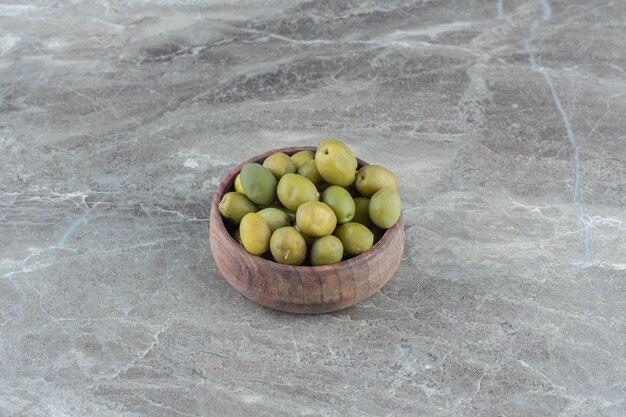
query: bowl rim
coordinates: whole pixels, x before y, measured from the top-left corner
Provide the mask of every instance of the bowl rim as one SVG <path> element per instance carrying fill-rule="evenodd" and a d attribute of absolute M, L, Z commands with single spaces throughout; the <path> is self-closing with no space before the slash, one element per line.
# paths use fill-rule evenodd
<path fill-rule="evenodd" d="M 382 237 L 368 250 L 358 255 L 342 261 L 332 264 L 315 266 L 305 265 L 289 265 L 266 259 L 261 256 L 251 254 L 244 249 L 240 244 L 235 241 L 233 237 L 228 231 L 224 223 L 224 219 L 219 211 L 219 202 L 224 194 L 231 191 L 235 178 L 240 172 L 243 166 L 248 163 L 258 163 L 274 153 L 281 152 L 291 155 L 300 151 L 316 151 L 316 146 L 290 146 L 269 150 L 248 159 L 229 171 L 220 182 L 213 196 L 211 204 L 211 211 L 215 213 L 209 224 L 209 228 L 218 227 L 214 232 L 221 233 L 228 235 L 228 242 L 231 246 L 241 257 L 245 256 L 254 257 L 261 265 L 266 262 L 273 267 L 283 267 L 286 269 L 292 269 L 296 271 L 310 271 L 329 272 L 335 270 L 339 267 L 350 267 L 355 266 L 365 259 L 378 255 L 391 239 L 393 234 L 397 233 L 398 229 L 403 226 L 403 217 L 401 212 L 400 217 L 396 223 L 385 231 Z M 358 166 L 366 166 L 370 164 L 357 157 Z"/>

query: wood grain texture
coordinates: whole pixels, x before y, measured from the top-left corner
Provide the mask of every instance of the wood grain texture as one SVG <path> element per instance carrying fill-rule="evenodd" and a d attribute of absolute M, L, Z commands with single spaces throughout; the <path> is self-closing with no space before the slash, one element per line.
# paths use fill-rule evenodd
<path fill-rule="evenodd" d="M 404 249 L 404 233 L 402 215 L 394 226 L 388 230 L 372 249 L 360 255 L 333 265 L 317 266 L 292 266 L 280 264 L 248 253 L 232 238 L 227 229 L 218 208 L 218 204 L 225 193 L 232 190 L 234 179 L 246 162 L 261 162 L 268 156 L 276 152 L 285 152 L 289 155 L 302 150 L 310 150 L 315 151 L 315 147 L 289 147 L 269 151 L 244 162 L 227 174 L 213 197 L 210 216 L 210 240 L 211 248 L 216 264 L 227 281 L 238 291 L 249 299 L 267 307 L 285 312 L 309 314 L 336 311 L 353 305 L 369 297 L 380 289 L 391 277 L 398 267 Z M 359 160 L 359 166 L 367 165 L 365 161 Z"/>

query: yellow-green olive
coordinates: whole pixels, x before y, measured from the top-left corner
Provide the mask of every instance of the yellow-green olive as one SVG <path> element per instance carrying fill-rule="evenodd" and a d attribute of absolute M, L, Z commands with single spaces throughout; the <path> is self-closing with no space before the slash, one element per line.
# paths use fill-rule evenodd
<path fill-rule="evenodd" d="M 346 253 L 352 255 L 357 255 L 364 252 L 372 247 L 374 238 L 373 233 L 365 226 L 361 224 L 352 222 L 350 223 L 346 223 L 338 227 L 335 233 L 341 242 Z"/>
<path fill-rule="evenodd" d="M 394 225 L 400 217 L 401 211 L 401 201 L 396 191 L 390 188 L 382 188 L 373 195 L 370 200 L 369 209 L 370 218 L 376 226 L 386 229 Z"/>
<path fill-rule="evenodd" d="M 291 156 L 291 158 L 295 165 L 297 171 L 301 167 L 303 163 L 309 160 L 313 160 L 315 155 L 314 156 L 314 152 L 310 151 L 299 151 Z"/>
<path fill-rule="evenodd" d="M 234 182 L 234 187 L 236 192 L 244 193 L 243 188 L 241 185 L 241 176 L 242 175 L 238 174 L 235 179 Z"/>
<path fill-rule="evenodd" d="M 315 201 L 319 200 L 319 193 L 313 183 L 305 177 L 297 174 L 290 173 L 284 175 L 278 183 L 277 192 L 278 197 L 283 206 L 292 211 L 296 211 L 300 205 L 308 201 Z"/>
<path fill-rule="evenodd" d="M 337 221 L 336 216 L 330 207 L 324 203 L 317 201 L 311 201 L 303 204 L 299 207 L 296 213 L 296 222 L 299 229 L 306 234 L 313 237 L 319 237 L 331 234 L 335 228 Z"/>
<path fill-rule="evenodd" d="M 245 215 L 241 221 L 240 228 L 240 235 L 244 248 L 250 253 L 256 255 L 260 255 L 268 251 L 270 243 L 271 233 L 269 227 L 263 218 L 259 215 L 255 213 L 250 213 Z"/>
<path fill-rule="evenodd" d="M 272 235 L 270 241 L 270 248 L 273 258 L 279 263 L 291 265 L 300 265 L 306 259 L 307 251 L 307 246 L 304 238 L 294 227 L 283 227 L 276 230 Z"/>
<path fill-rule="evenodd" d="M 276 230 L 282 227 L 290 226 L 291 222 L 288 214 L 284 211 L 278 208 L 269 207 L 271 208 L 266 208 L 259 211 L 256 213 L 259 215 L 265 220 L 269 227 L 272 234 Z"/>
<path fill-rule="evenodd" d="M 336 185 L 332 185 L 323 192 L 321 197 L 321 201 L 327 204 L 334 212 L 337 218 L 337 223 L 342 224 L 352 221 L 355 215 L 355 203 L 352 197 L 347 190 L 342 187 Z"/>
<path fill-rule="evenodd" d="M 352 221 L 356 223 L 362 224 L 368 227 L 373 224 L 370 217 L 369 212 L 369 207 L 370 199 L 365 197 L 354 197 L 355 209 L 355 215 Z"/>
<path fill-rule="evenodd" d="M 263 165 L 266 168 L 272 173 L 277 180 L 280 180 L 283 175 L 289 173 L 296 173 L 296 166 L 293 160 L 289 156 L 282 152 L 278 152 L 269 156 L 264 160 Z"/>
<path fill-rule="evenodd" d="M 311 247 L 310 256 L 311 264 L 315 266 L 322 265 L 326 265 L 340 262 L 343 256 L 343 246 L 339 238 L 331 235 L 324 236 L 316 240 Z"/>
<path fill-rule="evenodd" d="M 299 174 L 309 179 L 312 183 L 316 185 L 320 184 L 324 181 L 318 172 L 316 162 L 313 160 L 308 160 L 303 163 L 298 170 L 298 174 Z"/>
<path fill-rule="evenodd" d="M 316 165 L 319 173 L 324 180 L 331 184 L 347 187 L 354 182 L 357 165 L 357 161 L 353 152 L 344 144 L 339 141 L 329 140 L 321 142 L 318 146 L 315 156 Z"/>
<path fill-rule="evenodd" d="M 352 156 L 356 158 L 356 156 L 354 153 L 346 144 L 339 140 L 333 139 L 323 139 L 325 140 L 321 140 L 317 147 L 322 146 L 328 144 L 335 144 L 340 145 L 346 147 L 346 148 Z"/>
<path fill-rule="evenodd" d="M 255 205 L 245 194 L 237 192 L 227 192 L 222 198 L 218 206 L 219 210 L 223 217 L 235 224 L 239 224 L 244 216 L 249 213 L 255 213 L 258 209 Z"/>
<path fill-rule="evenodd" d="M 371 197 L 379 190 L 382 188 L 389 188 L 397 192 L 398 186 L 396 176 L 390 171 L 382 166 L 374 165 L 368 165 L 363 167 L 357 172 L 355 181 L 356 187 L 360 194 L 366 197 Z"/>

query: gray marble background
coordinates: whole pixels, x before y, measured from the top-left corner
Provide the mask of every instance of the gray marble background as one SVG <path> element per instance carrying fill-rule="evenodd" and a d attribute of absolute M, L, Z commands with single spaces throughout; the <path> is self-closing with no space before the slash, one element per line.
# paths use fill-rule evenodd
<path fill-rule="evenodd" d="M 626 2 L 622 0 L 478 0 L 386 1 L 188 0 L 79 1 L 1 2 L 0 8 L 0 416 L 625 416 L 626 365 Z M 396 274 L 378 294 L 349 309 L 328 315 L 302 316 L 276 313 L 249 302 L 230 287 L 215 268 L 208 242 L 208 209 L 211 196 L 223 175 L 238 162 L 273 147 L 316 143 L 327 136 L 344 139 L 363 159 L 390 167 L 399 175 L 406 227 L 405 255 Z"/>

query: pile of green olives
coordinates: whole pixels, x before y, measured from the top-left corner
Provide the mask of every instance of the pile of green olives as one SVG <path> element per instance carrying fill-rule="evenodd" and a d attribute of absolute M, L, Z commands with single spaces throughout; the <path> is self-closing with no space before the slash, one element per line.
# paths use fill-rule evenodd
<path fill-rule="evenodd" d="M 223 217 L 236 227 L 232 237 L 250 253 L 266 257 L 282 264 L 295 265 L 326 265 L 339 262 L 343 259 L 360 254 L 371 248 L 384 233 L 384 229 L 392 227 L 400 217 L 401 207 L 396 176 L 386 168 L 376 165 L 369 165 L 359 168 L 355 154 L 346 144 L 337 140 L 322 140 L 315 151 L 301 151 L 290 156 L 281 152 L 273 153 L 261 163 L 246 163 L 234 182 L 234 190 L 225 194 L 219 204 L 219 209 Z"/>

